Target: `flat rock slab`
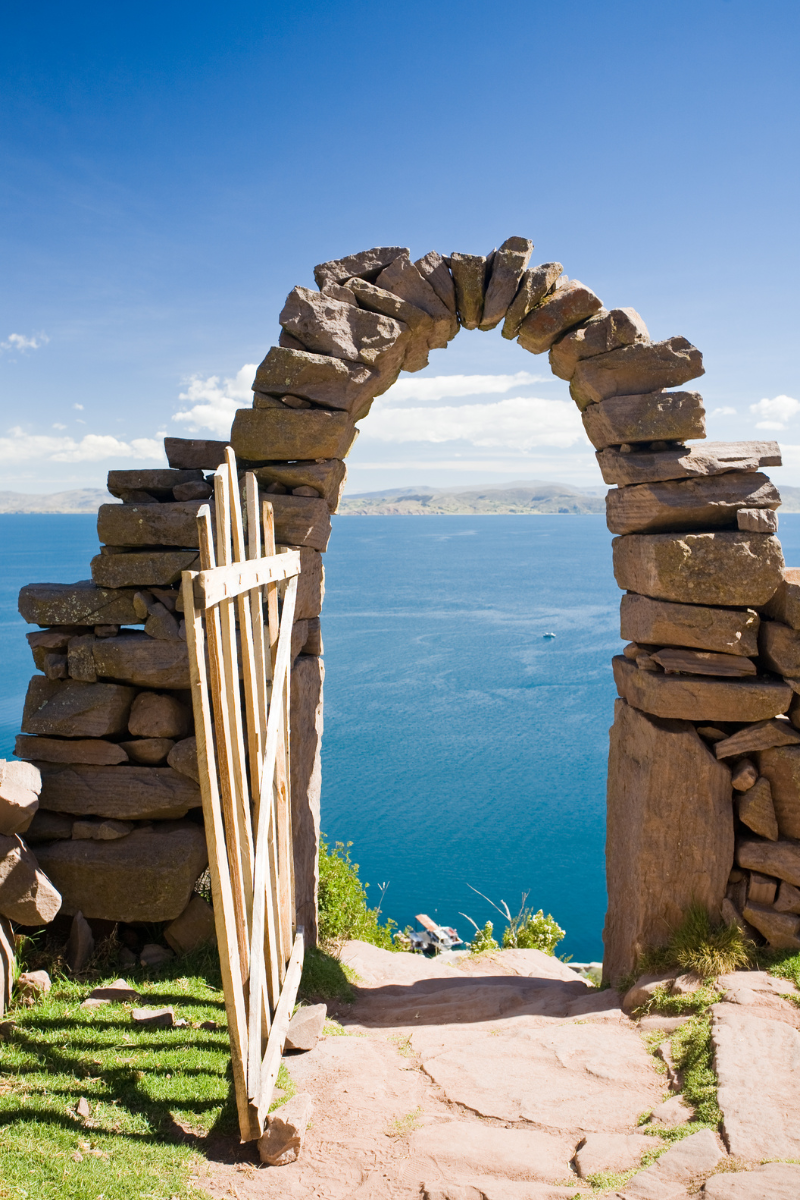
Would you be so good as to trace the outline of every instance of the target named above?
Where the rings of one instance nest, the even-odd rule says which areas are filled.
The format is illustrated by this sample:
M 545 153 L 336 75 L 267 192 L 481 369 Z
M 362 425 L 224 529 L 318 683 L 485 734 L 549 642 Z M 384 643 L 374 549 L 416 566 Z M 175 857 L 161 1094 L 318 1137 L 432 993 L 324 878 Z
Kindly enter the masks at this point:
M 659 672 L 642 670 L 632 661 L 622 656 L 612 658 L 613 672 L 619 695 L 634 707 L 658 717 L 697 721 L 758 721 L 774 717 L 786 711 L 791 702 L 792 692 L 788 685 L 769 676 L 753 679 L 722 679 L 700 676 L 669 675 Z
M 537 1029 L 519 1027 L 472 1033 L 462 1026 L 446 1037 L 423 1028 L 413 1034 L 413 1045 L 421 1054 L 424 1070 L 444 1091 L 449 1100 L 484 1116 L 510 1122 L 525 1121 L 551 1131 L 629 1132 L 643 1111 L 652 1109 L 661 1100 L 662 1088 L 638 1033 L 631 1027 L 590 1023 L 565 1024 Z
M 666 480 L 718 475 L 733 471 L 753 472 L 764 466 L 780 466 L 782 461 L 780 449 L 777 442 L 740 442 L 736 443 L 708 443 L 698 446 L 657 451 L 637 450 L 626 455 L 611 447 L 598 452 L 596 456 L 605 483 L 621 486 Z
M 755 1167 L 748 1171 L 725 1172 L 714 1175 L 706 1181 L 702 1194 L 705 1200 L 796 1200 L 800 1193 L 800 1165 L 793 1163 L 781 1163 L 773 1162 Z
M 20 614 L 27 622 L 42 626 L 59 625 L 136 624 L 141 623 L 133 604 L 134 590 L 119 590 L 96 587 L 90 580 L 75 584 L 37 583 L 27 585 L 20 590 L 18 606 Z
M 622 1188 L 620 1195 L 627 1200 L 668 1200 L 686 1195 L 686 1186 L 700 1177 L 709 1175 L 725 1155 L 711 1129 L 702 1129 L 674 1145 L 650 1167 L 638 1174 Z
M 156 767 L 131 765 L 112 767 L 46 764 L 42 763 L 43 788 L 40 800 L 41 808 L 50 811 L 108 818 L 124 821 L 151 819 L 178 819 L 202 803 L 199 787 L 193 780 L 169 767 Z
M 132 688 L 118 684 L 49 680 L 42 676 L 34 676 L 30 681 L 23 710 L 22 731 L 28 734 L 74 738 L 100 738 L 124 733 L 135 693 Z
M 677 392 L 657 392 L 640 395 L 616 397 L 588 405 L 582 415 L 583 425 L 587 435 L 597 450 L 626 443 L 650 442 L 656 440 L 681 441 L 705 437 L 705 412 L 701 397 L 697 392 L 681 391 Z
M 344 459 L 356 438 L 357 430 L 347 414 L 316 410 L 269 409 L 240 409 L 235 413 L 230 442 L 239 458 L 255 462 L 275 460 Z
M 579 1175 L 583 1180 L 600 1172 L 622 1172 L 638 1166 L 643 1154 L 661 1145 L 661 1140 L 642 1134 L 627 1134 L 597 1133 L 589 1134 L 577 1151 L 575 1158 L 575 1164 Z
M 453 1173 L 498 1176 L 513 1180 L 532 1180 L 549 1181 L 568 1178 L 571 1173 L 570 1162 L 575 1150 L 575 1137 L 558 1136 L 535 1130 L 502 1128 L 478 1121 L 454 1120 L 429 1125 L 415 1132 L 410 1139 L 411 1153 L 431 1162 L 446 1178 Z M 426 1174 L 430 1177 L 435 1173 L 429 1169 Z
M 642 484 L 609 490 L 606 497 L 607 524 L 611 532 L 622 535 L 639 532 L 678 531 L 736 525 L 738 511 L 745 508 L 774 510 L 780 505 L 780 496 L 774 484 L 762 473 L 732 473 L 714 477 Z
M 656 600 L 629 592 L 622 597 L 620 605 L 620 636 L 625 640 L 647 645 L 679 646 L 755 657 L 758 652 L 759 615 L 752 609 L 729 609 Z
M 800 1075 L 800 1032 L 783 1022 L 765 1019 L 738 1005 L 721 1003 L 713 1006 L 712 1037 L 716 1073 L 719 1081 L 718 1102 L 723 1114 L 723 1134 L 731 1155 L 748 1160 L 771 1158 L 800 1158 L 800 1111 L 798 1107 L 798 1079 Z

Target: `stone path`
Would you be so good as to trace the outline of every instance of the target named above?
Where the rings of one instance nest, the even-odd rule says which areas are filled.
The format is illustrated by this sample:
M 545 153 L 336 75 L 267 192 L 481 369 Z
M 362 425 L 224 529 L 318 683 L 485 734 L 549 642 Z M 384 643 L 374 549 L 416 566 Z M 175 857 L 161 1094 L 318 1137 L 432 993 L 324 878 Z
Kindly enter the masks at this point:
M 670 1095 L 637 1026 L 625 1013 L 618 992 L 594 989 L 566 965 L 537 951 L 509 951 L 455 961 L 388 952 L 352 941 L 341 956 L 361 977 L 353 1006 L 328 1006 L 343 1032 L 326 1034 L 309 1053 L 286 1055 L 285 1062 L 299 1090 L 313 1096 L 313 1116 L 299 1161 L 282 1167 L 261 1167 L 254 1147 L 221 1147 L 197 1182 L 214 1197 L 350 1200 L 541 1200 L 594 1195 L 587 1177 L 601 1171 L 620 1172 L 639 1165 L 643 1153 L 660 1145 L 660 1139 L 640 1134 L 638 1117 L 659 1108 Z M 697 1194 L 710 1200 L 780 1200 L 800 1197 L 800 1164 L 757 1165 L 766 1158 L 800 1158 L 800 1123 L 796 1098 L 800 1089 L 800 1010 L 780 997 L 793 986 L 753 971 L 722 978 L 725 1000 L 714 1007 L 713 1021 L 725 1139 L 705 1129 L 676 1144 L 619 1190 L 602 1193 L 623 1200 L 675 1200 Z M 674 1096 L 663 1108 L 665 1124 L 680 1122 L 688 1115 Z M 669 1033 L 674 1022 L 648 1017 L 646 1025 Z

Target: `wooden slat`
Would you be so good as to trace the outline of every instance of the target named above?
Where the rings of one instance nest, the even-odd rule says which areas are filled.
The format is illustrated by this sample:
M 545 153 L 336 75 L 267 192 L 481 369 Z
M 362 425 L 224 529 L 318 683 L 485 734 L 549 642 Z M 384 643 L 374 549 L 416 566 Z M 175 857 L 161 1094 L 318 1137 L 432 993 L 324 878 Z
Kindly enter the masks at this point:
M 298 551 L 287 551 L 279 555 L 272 551 L 270 556 L 254 561 L 230 564 L 224 572 L 219 568 L 211 572 L 201 571 L 196 578 L 196 593 L 199 603 L 207 608 L 227 598 L 234 598 L 241 593 L 271 583 L 281 581 L 300 571 L 300 556 Z
M 266 730 L 260 723 L 259 682 L 264 669 L 259 673 L 254 644 L 251 606 L 249 593 L 240 593 L 236 598 L 243 672 L 243 687 L 245 703 L 247 744 L 250 778 L 250 794 L 255 798 L 259 793 L 264 739 Z M 242 518 L 236 463 L 232 448 L 228 447 L 226 451 L 226 463 L 229 474 L 231 525 L 234 561 L 245 562 L 247 554 Z
M 266 589 L 271 657 L 273 670 L 275 662 L 279 629 L 278 598 L 278 590 L 277 583 L 269 582 Z M 263 519 L 263 528 L 265 553 L 271 556 L 276 554 L 274 511 L 272 504 L 265 500 L 262 505 Z M 289 552 L 296 554 L 299 568 L 299 552 Z
M 263 1059 L 260 1074 L 260 1088 L 256 1102 L 253 1107 L 255 1111 L 255 1123 L 258 1129 L 263 1132 L 272 1097 L 275 1080 L 279 1069 L 287 1032 L 302 974 L 304 954 L 304 940 L 303 927 L 298 927 L 289 961 L 286 977 L 278 1006 L 275 1012 L 272 1028 Z
M 214 750 L 214 738 L 208 694 L 202 614 L 194 609 L 193 573 L 184 571 L 182 584 L 186 633 L 199 770 L 199 778 L 211 880 L 215 925 L 230 1039 L 232 1065 L 241 1137 L 246 1140 L 259 1136 L 260 1131 L 251 1124 L 252 1116 L 246 1093 L 247 1020 L 233 891 L 227 857 Z
M 265 912 L 268 858 L 266 853 L 267 841 L 265 834 L 268 823 L 268 811 L 265 803 L 264 788 L 271 789 L 275 771 L 282 712 L 280 702 L 291 660 L 291 636 L 297 588 L 297 576 L 289 580 L 283 608 L 273 682 L 273 697 L 268 720 L 261 802 L 259 810 L 259 824 L 255 839 L 257 849 L 253 893 L 252 928 L 250 954 L 253 979 L 261 979 L 263 970 Z M 258 1095 L 261 1060 L 260 1049 L 261 1038 L 260 1005 L 250 1004 L 249 1013 L 248 1092 L 251 1099 Z

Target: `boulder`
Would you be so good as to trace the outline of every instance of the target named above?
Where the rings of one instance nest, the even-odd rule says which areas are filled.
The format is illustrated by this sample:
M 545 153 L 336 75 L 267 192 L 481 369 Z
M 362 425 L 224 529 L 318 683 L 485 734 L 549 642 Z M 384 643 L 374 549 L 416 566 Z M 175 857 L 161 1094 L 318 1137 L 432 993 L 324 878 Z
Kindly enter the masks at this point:
M 112 818 L 121 820 L 174 819 L 184 816 L 188 810 L 202 805 L 199 789 L 191 780 L 168 767 L 128 766 L 102 767 L 96 766 L 41 764 L 43 784 L 40 800 L 41 807 L 50 811 Z
M 701 396 L 695 392 L 680 391 L 676 392 L 655 392 L 642 395 L 613 397 L 587 407 L 582 414 L 583 426 L 589 439 L 598 451 L 611 446 L 656 441 L 681 441 L 688 439 L 705 437 L 705 412 Z M 560 344 L 558 342 L 551 352 L 551 357 Z
M 714 1175 L 707 1179 L 702 1194 L 704 1200 L 795 1200 L 800 1193 L 800 1164 L 772 1162 L 743 1171 L 729 1172 Z
M 214 913 L 213 908 L 199 895 L 194 893 L 181 914 L 165 928 L 164 938 L 177 955 L 187 954 L 205 944 L 213 943 L 216 937 Z
M 760 774 L 769 781 L 779 829 L 783 837 L 800 838 L 800 745 L 779 745 L 759 752 L 758 759 Z
M 131 708 L 128 720 L 128 730 L 133 737 L 148 738 L 167 738 L 176 739 L 185 737 L 191 728 L 191 716 L 186 707 L 177 697 L 153 692 L 141 692 L 136 697 Z
M 133 504 L 102 504 L 98 511 L 98 535 L 101 541 L 111 546 L 163 546 L 197 548 L 199 544 L 197 525 L 197 516 L 200 509 L 207 501 L 180 502 L 139 505 Z
M 286 1037 L 284 1049 L 290 1051 L 309 1051 L 314 1048 L 322 1034 L 327 1014 L 327 1006 L 323 1003 L 314 1005 L 299 1007 L 290 1020 Z
M 120 744 L 127 754 L 130 761 L 137 764 L 154 766 L 159 765 L 166 761 L 175 744 L 171 738 L 143 738 L 134 740 L 126 741 Z
M 729 737 L 719 741 L 715 746 L 716 757 L 720 759 L 785 745 L 794 745 L 800 743 L 800 736 L 787 720 L 767 720 L 745 727 Z
M 392 292 L 363 280 L 350 279 L 343 290 L 353 293 L 361 309 L 393 318 L 409 330 L 409 336 L 402 363 L 403 369 L 410 371 L 420 370 L 428 365 L 428 353 L 432 342 L 437 343 L 441 341 L 434 320 L 427 312 Z
M 324 566 L 319 552 L 304 546 L 300 551 L 301 571 L 298 582 L 295 612 L 295 621 L 319 616 L 324 598 L 325 586 Z
M 778 912 L 771 906 L 748 900 L 743 909 L 744 919 L 763 935 L 773 949 L 800 949 L 800 916 Z
M 31 1003 L 40 996 L 48 994 L 52 988 L 52 981 L 47 971 L 43 970 L 34 971 L 21 973 L 17 980 L 18 991 L 21 998 Z
M 27 762 L 16 762 L 0 759 L 0 834 L 8 835 L 25 832 L 29 827 L 38 808 L 41 785 L 41 777 L 38 768 Z
M 766 508 L 747 508 L 737 510 L 736 517 L 738 528 L 745 531 L 765 533 L 776 533 L 778 529 L 778 513 Z
M 347 414 L 320 410 L 264 409 L 244 409 L 238 409 L 234 417 L 231 435 L 231 444 L 238 458 L 258 462 L 280 459 L 295 460 L 345 458 L 357 436 L 353 422 Z
M 759 653 L 765 666 L 782 676 L 800 677 L 800 632 L 776 620 L 762 621 L 759 633 Z
M 158 1009 L 146 1008 L 136 1008 L 131 1011 L 131 1020 L 138 1025 L 144 1025 L 154 1028 L 172 1028 L 175 1023 L 173 1006 L 169 1006 Z
M 36 675 L 30 681 L 23 710 L 22 733 L 81 738 L 99 738 L 122 734 L 127 727 L 128 716 L 135 693 L 133 689 L 119 684 L 103 683 L 88 684 L 75 681 L 54 681 Z
M 267 1127 L 257 1144 L 261 1161 L 272 1166 L 280 1166 L 296 1161 L 301 1152 L 306 1131 L 312 1112 L 311 1094 L 300 1092 L 267 1116 Z
M 668 673 L 694 674 L 735 678 L 755 677 L 757 672 L 755 662 L 740 655 L 736 655 L 682 648 L 667 648 L 649 654 L 649 659 L 660 666 Z
M 701 529 L 718 526 L 735 526 L 737 511 L 742 507 L 777 507 L 780 503 L 779 492 L 767 477 L 760 473 L 730 473 L 719 476 L 633 485 L 610 490 L 606 497 L 607 524 L 612 533 L 623 534 L 641 532 Z
M 565 380 L 570 380 L 580 360 L 609 352 L 614 349 L 639 342 L 650 343 L 649 333 L 642 317 L 633 308 L 618 308 L 610 311 L 601 310 L 577 328 L 558 339 L 550 349 L 549 360 L 553 374 Z M 652 434 L 647 441 L 661 435 Z
M 508 308 L 516 296 L 521 279 L 528 265 L 534 244 L 528 239 L 519 237 L 511 237 L 505 241 L 495 253 L 492 260 L 491 272 L 485 295 L 480 328 L 485 331 L 495 328 L 506 315 Z
M 457 309 L 455 287 L 447 262 L 437 251 L 432 251 L 414 262 L 422 277 L 431 285 L 436 294 L 454 316 Z
M 800 889 L 785 881 L 781 881 L 774 904 L 775 910 L 781 913 L 789 913 L 800 914 Z
M 23 926 L 37 926 L 51 923 L 62 906 L 62 897 L 38 863 L 37 859 L 18 835 L 0 836 L 0 915 Z
M 649 947 L 662 944 L 693 903 L 703 904 L 717 919 L 733 860 L 734 840 L 730 772 L 716 761 L 689 722 L 653 718 L 617 700 L 612 728 L 608 774 L 608 813 L 606 853 L 609 902 L 604 933 L 604 981 L 615 982 L 633 970 L 638 955 Z
M 133 606 L 134 591 L 96 587 L 90 580 L 75 584 L 53 584 L 47 583 L 29 584 L 22 588 L 19 595 L 19 612 L 28 623 L 45 626 L 52 625 L 138 624 L 139 620 Z
M 622 597 L 620 607 L 620 635 L 622 639 L 645 645 L 675 645 L 754 657 L 758 653 L 757 636 L 760 622 L 758 614 L 752 609 L 736 610 L 654 600 L 645 596 L 629 593 Z
M 792 690 L 782 682 L 769 677 L 752 679 L 720 679 L 698 676 L 674 676 L 643 670 L 624 656 L 616 656 L 611 660 L 618 693 L 632 706 L 655 716 L 693 721 L 756 721 L 777 715 L 788 707 Z
M 212 471 L 225 462 L 225 451 L 228 444 L 226 441 L 218 441 L 203 439 L 187 439 L 171 437 L 164 437 L 165 452 L 171 468 L 200 469 L 204 471 Z
M 512 340 L 518 336 L 521 323 L 531 310 L 535 308 L 545 297 L 562 274 L 563 268 L 561 263 L 545 263 L 533 268 L 529 268 L 523 273 L 517 292 L 508 309 L 501 332 L 504 338 Z
M 654 1149 L 659 1145 L 659 1140 L 642 1134 L 593 1133 L 584 1138 L 575 1155 L 575 1166 L 579 1177 L 584 1180 L 602 1172 L 620 1173 L 637 1167 L 644 1153 Z
M 800 569 L 792 568 L 784 568 L 783 580 L 774 594 L 764 607 L 764 614 L 768 617 L 789 626 L 793 629 L 800 630 Z
M 269 499 L 273 506 L 275 517 L 275 536 L 277 545 L 307 546 L 318 551 L 324 551 L 327 547 L 331 532 L 331 519 L 327 503 L 324 499 L 290 495 L 271 495 Z
M 769 782 L 766 778 L 760 777 L 752 787 L 740 795 L 737 806 L 737 814 L 741 822 L 755 833 L 775 842 L 780 835 Z
M 631 534 L 615 538 L 612 543 L 614 574 L 619 587 L 656 599 L 704 605 L 757 606 L 766 603 L 780 583 L 783 561 L 780 542 L 773 536 L 726 530 L 717 532 Z
M 197 469 L 188 469 L 180 470 L 168 468 L 151 469 L 113 470 L 108 472 L 107 481 L 108 491 L 113 495 L 121 498 L 128 492 L 138 490 L 146 491 L 161 500 L 171 500 L 174 486 L 196 482 L 204 482 L 203 470 Z
M 290 761 L 293 829 L 293 846 L 297 923 L 303 926 L 307 945 L 315 945 L 317 938 L 317 903 L 321 781 L 321 748 L 323 728 L 323 698 L 324 664 L 320 657 L 301 655 L 294 662 L 291 679 L 291 710 L 292 752 Z
M 302 287 L 295 287 L 289 295 L 279 318 L 281 326 L 296 338 L 309 351 L 353 362 L 359 362 L 376 369 L 385 367 L 388 355 L 400 367 L 410 338 L 408 326 L 387 316 L 370 312 Z
M 720 1003 L 712 1006 L 712 1041 L 715 1069 L 718 1080 L 718 1102 L 723 1114 L 723 1136 L 732 1156 L 748 1160 L 771 1158 L 800 1158 L 800 1128 L 796 1116 L 796 1083 L 800 1066 L 800 1033 L 782 1021 L 766 1019 L 739 1005 Z M 762 1193 L 772 1200 L 772 1192 Z
M 597 452 L 596 456 L 604 481 L 622 487 L 634 484 L 720 475 L 729 472 L 755 472 L 759 467 L 781 465 L 781 453 L 776 442 L 741 442 L 737 443 L 713 443 L 687 448 L 679 446 L 660 450 L 637 450 L 627 453 L 611 447 Z
M 272 346 L 258 368 L 253 384 L 255 407 L 259 407 L 260 393 L 276 396 L 292 395 L 331 409 L 354 412 L 376 395 L 380 382 L 379 376 L 367 366 L 320 354 Z
M 621 395 L 640 395 L 670 387 L 676 387 L 704 373 L 702 354 L 683 337 L 673 337 L 657 343 L 637 342 L 578 362 L 570 383 L 570 393 L 582 411 L 590 403 Z
M 736 848 L 736 862 L 739 867 L 768 874 L 800 888 L 800 847 L 793 842 L 781 840 L 774 842 L 764 841 L 748 838 L 738 840 Z
M 96 640 L 92 647 L 93 659 L 97 675 L 144 687 L 188 690 L 190 683 L 188 653 L 186 643 L 181 640 L 166 641 L 152 638 L 143 633 L 134 633 Z
M 715 1133 L 710 1129 L 704 1128 L 684 1139 L 675 1143 L 651 1166 L 636 1175 L 624 1185 L 623 1194 L 626 1200 L 675 1200 L 686 1193 L 685 1188 L 698 1176 L 710 1174 L 725 1155 L 719 1145 Z
M 77 912 L 74 916 L 71 924 L 70 933 L 64 956 L 68 967 L 73 974 L 77 974 L 85 970 L 94 952 L 95 942 L 91 928 L 81 912 Z
M 408 255 L 408 249 L 400 247 L 376 247 L 343 258 L 322 263 L 314 267 L 314 278 L 320 289 L 330 284 L 340 284 L 352 277 L 373 280 L 399 255 Z
M 196 738 L 192 736 L 176 743 L 167 755 L 167 764 L 181 774 L 199 783 L 199 770 L 197 758 L 197 747 Z
M 461 326 L 468 329 L 478 328 L 482 319 L 486 284 L 490 266 L 491 256 L 470 255 L 454 252 L 450 257 L 450 268 L 455 286 L 457 307 Z
M 39 860 L 62 891 L 64 912 L 71 914 L 80 911 L 89 919 L 136 922 L 172 921 L 186 908 L 196 880 L 208 863 L 203 828 L 189 821 L 179 821 L 134 830 L 128 837 L 114 841 L 58 841 L 39 848 Z
M 524 349 L 534 354 L 539 354 L 549 350 L 556 338 L 567 329 L 597 312 L 602 306 L 600 299 L 587 287 L 576 280 L 571 280 L 545 297 L 522 321 L 519 328 L 518 343 Z
M 409 256 L 404 253 L 396 257 L 389 266 L 382 271 L 375 281 L 377 286 L 395 294 L 429 315 L 434 320 L 434 327 L 428 342 L 430 348 L 444 348 L 459 330 L 459 324 L 455 315 L 455 303 L 452 309 L 438 294 L 416 264 L 412 263 Z
M 256 469 L 255 474 L 260 484 L 266 488 L 273 484 L 280 484 L 290 491 L 299 487 L 310 487 L 325 500 L 331 513 L 336 512 L 341 498 L 347 473 L 345 464 L 336 458 L 319 462 L 269 463 Z
M 65 739 L 17 735 L 14 752 L 17 757 L 24 760 L 63 763 L 80 763 L 90 765 L 117 765 L 128 761 L 128 756 L 119 745 L 98 738 L 84 739 Z
M 96 585 L 107 588 L 162 586 L 180 582 L 182 570 L 199 570 L 199 555 L 191 550 L 163 551 L 152 550 L 140 552 L 122 553 L 100 553 L 91 560 L 92 579 Z

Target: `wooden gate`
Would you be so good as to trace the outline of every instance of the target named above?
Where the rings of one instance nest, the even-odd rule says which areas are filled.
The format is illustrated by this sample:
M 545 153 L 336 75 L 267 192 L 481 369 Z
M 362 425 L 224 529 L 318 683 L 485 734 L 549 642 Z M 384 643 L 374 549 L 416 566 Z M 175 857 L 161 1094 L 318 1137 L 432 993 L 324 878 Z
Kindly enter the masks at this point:
M 259 502 L 257 480 L 251 472 L 246 477 L 244 517 L 235 456 L 228 446 L 225 463 L 214 474 L 215 531 L 210 506 L 202 505 L 197 516 L 201 571 L 183 571 L 182 584 L 200 779 L 218 944 L 230 1038 L 233 1076 L 242 1140 L 258 1138 L 263 1131 L 303 964 L 303 930 L 295 927 L 295 910 L 289 756 L 291 639 L 300 564 L 298 551 L 276 553 L 272 505 Z

